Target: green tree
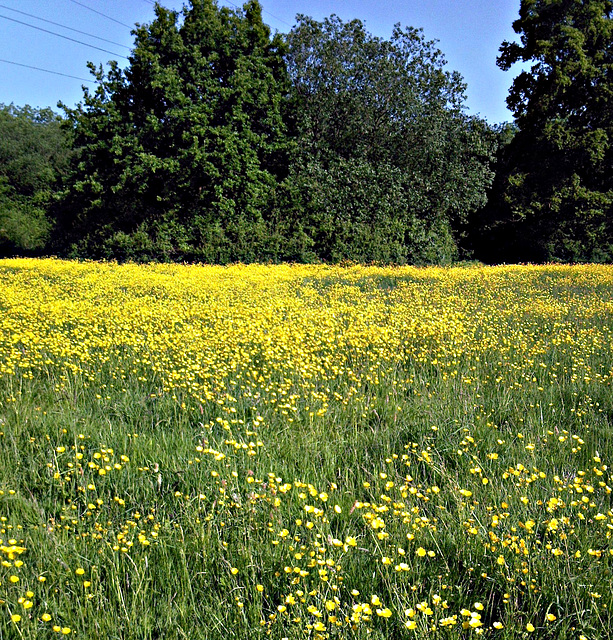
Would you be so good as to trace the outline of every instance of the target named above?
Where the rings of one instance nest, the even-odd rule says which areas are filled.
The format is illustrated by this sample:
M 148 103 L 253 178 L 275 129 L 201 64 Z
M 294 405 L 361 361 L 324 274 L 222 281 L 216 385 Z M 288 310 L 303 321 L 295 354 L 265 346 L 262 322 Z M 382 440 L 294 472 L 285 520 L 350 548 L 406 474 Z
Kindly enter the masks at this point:
M 301 228 L 312 241 L 312 250 L 323 259 L 381 260 L 399 262 L 443 262 L 455 258 L 468 213 L 484 203 L 486 190 L 493 176 L 489 164 L 494 152 L 494 135 L 483 121 L 464 114 L 465 86 L 459 73 L 445 71 L 445 59 L 433 42 L 427 41 L 419 29 L 395 27 L 389 41 L 372 36 L 358 19 L 345 23 L 334 15 L 321 22 L 299 15 L 297 24 L 287 37 L 287 63 L 292 85 L 292 115 L 298 150 L 292 170 L 292 182 L 302 197 Z
M 42 250 L 48 239 L 51 224 L 47 214 L 59 181 L 66 170 L 69 156 L 69 141 L 61 126 L 61 118 L 50 109 L 35 109 L 29 106 L 20 107 L 0 105 L 0 254 L 7 255 Z
M 488 263 L 511 262 L 516 261 L 518 253 L 517 239 L 514 235 L 517 226 L 509 223 L 508 218 L 503 224 L 503 213 L 507 208 L 504 198 L 508 177 L 512 169 L 509 150 L 518 132 L 517 126 L 513 123 L 506 122 L 493 127 L 497 140 L 497 148 L 495 160 L 491 165 L 496 175 L 488 192 L 486 204 L 469 215 L 464 245 L 468 255 Z
M 521 43 L 503 42 L 498 64 L 506 71 L 516 62 L 532 63 L 530 68 L 519 74 L 512 85 L 507 102 L 515 117 L 519 131 L 507 148 L 498 205 L 500 214 L 493 228 L 497 236 L 508 240 L 503 250 L 504 258 L 541 261 L 552 260 L 613 260 L 613 157 L 613 3 L 608 0 L 522 0 L 519 18 L 512 25 Z
M 112 62 L 108 74 L 90 67 L 99 83 L 94 93 L 85 90 L 84 101 L 74 109 L 64 108 L 72 126 L 77 152 L 62 206 L 64 214 L 56 233 L 72 254 L 123 259 L 181 259 L 210 261 L 253 260 L 267 254 L 268 214 L 275 202 L 277 185 L 286 175 L 288 143 L 282 113 L 287 84 L 282 41 L 262 21 L 260 4 L 252 0 L 236 11 L 218 7 L 214 0 L 192 0 L 180 15 L 156 4 L 156 18 L 151 24 L 135 28 L 135 46 L 125 72 Z

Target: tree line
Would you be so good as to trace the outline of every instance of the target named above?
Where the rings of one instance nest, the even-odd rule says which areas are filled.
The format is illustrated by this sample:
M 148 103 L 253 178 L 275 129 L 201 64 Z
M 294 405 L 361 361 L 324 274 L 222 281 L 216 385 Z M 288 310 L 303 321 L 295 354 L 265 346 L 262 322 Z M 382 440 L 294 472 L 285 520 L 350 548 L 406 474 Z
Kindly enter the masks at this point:
M 334 16 L 319 22 L 301 14 L 289 34 L 271 34 L 256 0 L 236 10 L 218 6 L 215 0 L 193 0 L 179 13 L 157 4 L 152 24 L 136 26 L 134 47 L 125 70 L 111 61 L 108 71 L 89 65 L 97 84 L 74 109 L 62 104 L 63 116 L 46 109 L 0 105 L 0 255 L 53 254 L 66 257 L 146 261 L 250 262 L 255 261 L 350 261 L 425 264 L 476 258 L 487 262 L 542 261 L 610 261 L 613 257 L 613 60 L 612 1 L 596 0 L 522 0 L 519 17 L 513 26 L 521 42 L 502 44 L 497 64 L 507 71 L 518 60 L 530 64 L 513 82 L 507 101 L 515 122 L 494 126 L 466 112 L 465 85 L 459 73 L 448 71 L 443 54 L 419 29 L 396 26 L 388 40 L 371 35 L 360 20 L 345 22 Z

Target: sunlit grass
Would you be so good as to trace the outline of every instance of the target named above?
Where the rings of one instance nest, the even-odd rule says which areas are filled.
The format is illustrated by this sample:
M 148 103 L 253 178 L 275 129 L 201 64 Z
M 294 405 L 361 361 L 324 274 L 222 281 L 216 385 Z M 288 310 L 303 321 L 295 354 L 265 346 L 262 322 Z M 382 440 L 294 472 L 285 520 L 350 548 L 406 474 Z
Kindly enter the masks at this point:
M 613 512 L 611 502 L 613 333 L 613 268 L 604 266 L 429 269 L 303 266 L 124 266 L 54 261 L 0 260 L 0 637 L 215 638 L 548 638 L 611 638 Z

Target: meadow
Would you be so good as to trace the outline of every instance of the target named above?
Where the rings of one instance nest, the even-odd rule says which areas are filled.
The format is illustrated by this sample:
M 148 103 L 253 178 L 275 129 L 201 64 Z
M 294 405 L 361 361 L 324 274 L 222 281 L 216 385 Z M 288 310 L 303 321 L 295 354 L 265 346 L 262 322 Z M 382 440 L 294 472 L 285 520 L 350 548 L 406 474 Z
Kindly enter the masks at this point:
M 539 638 L 593 640 L 613 637 L 611 465 L 613 461 L 613 267 L 596 265 L 409 268 L 306 266 L 247 266 L 123 265 L 23 259 L 0 261 L 0 638 L 255 639 Z

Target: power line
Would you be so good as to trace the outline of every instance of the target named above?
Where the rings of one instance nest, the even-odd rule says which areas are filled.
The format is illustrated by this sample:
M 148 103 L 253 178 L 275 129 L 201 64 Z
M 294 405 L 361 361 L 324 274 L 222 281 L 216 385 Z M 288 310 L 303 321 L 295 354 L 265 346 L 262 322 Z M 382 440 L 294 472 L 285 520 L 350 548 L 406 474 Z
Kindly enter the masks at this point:
M 73 3 L 83 7 L 114 22 L 130 29 L 132 29 L 132 26 L 125 23 L 119 21 L 109 16 L 90 7 L 82 3 L 77 0 L 69 0 Z
M 53 21 L 31 14 L 0 4 L 0 8 L 12 11 L 26 16 L 38 20 L 87 36 L 99 40 L 118 46 L 130 49 L 130 47 L 126 45 L 112 41 L 106 39 L 62 24 Z
M 291 28 L 294 26 L 284 20 L 274 15 L 268 11 L 263 9 L 262 11 L 279 22 Z
M 16 19 L 5 16 L 0 14 L 0 18 L 8 20 L 12 22 L 18 23 L 43 32 L 68 40 L 88 47 L 94 49 L 128 60 L 129 58 L 125 56 L 113 52 L 63 35 Z
M 13 61 L 0 58 L 0 62 L 35 70 L 51 74 L 62 76 L 79 80 L 86 82 L 100 83 L 99 81 L 90 79 L 86 79 L 68 74 L 38 67 L 24 64 Z

